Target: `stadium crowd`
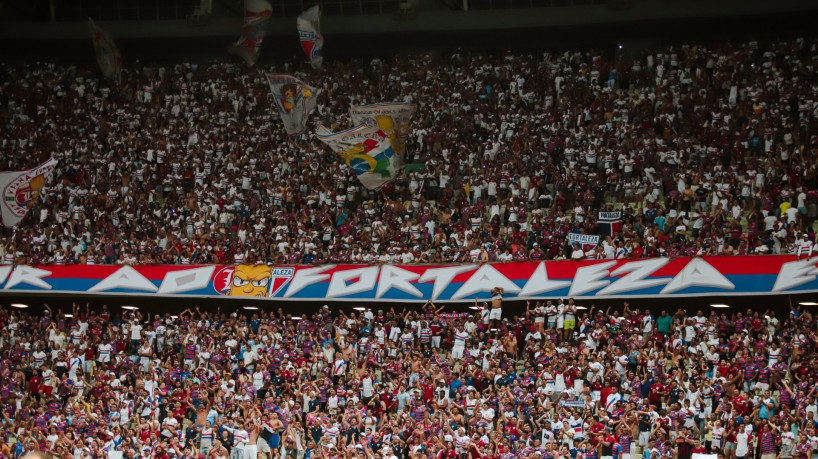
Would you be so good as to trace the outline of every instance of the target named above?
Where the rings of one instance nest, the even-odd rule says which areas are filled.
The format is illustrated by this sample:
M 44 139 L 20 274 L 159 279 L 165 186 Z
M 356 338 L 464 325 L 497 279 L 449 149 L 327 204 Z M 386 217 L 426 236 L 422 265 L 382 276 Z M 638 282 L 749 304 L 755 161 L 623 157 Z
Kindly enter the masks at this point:
M 510 317 L 496 294 L 490 304 L 474 305 L 473 314 L 446 312 L 430 302 L 410 310 L 361 310 L 348 315 L 324 306 L 318 313 L 292 317 L 280 311 L 205 311 L 195 307 L 176 316 L 143 314 L 140 310 L 96 311 L 75 304 L 70 314 L 49 309 L 43 314 L 0 307 L 0 458 L 15 458 L 37 449 L 61 459 L 103 458 L 210 459 L 519 459 L 691 459 L 693 454 L 715 454 L 724 459 L 810 459 L 818 449 L 818 404 L 816 400 L 815 317 L 798 306 L 781 320 L 772 312 L 711 311 L 710 315 L 643 311 L 626 304 L 616 311 L 577 306 L 572 299 L 530 303 L 522 315 Z
M 280 64 L 252 70 L 226 63 L 130 67 L 119 85 L 101 81 L 92 70 L 46 64 L 2 67 L 0 167 L 9 171 L 31 167 L 53 155 L 60 161 L 53 178 L 36 190 L 26 220 L 4 236 L 0 255 L 6 263 L 38 264 L 267 263 L 502 261 L 522 259 L 615 258 L 691 255 L 793 253 L 814 246 L 818 198 L 818 91 L 816 38 L 780 42 L 673 46 L 631 60 L 588 51 L 557 54 L 449 54 L 325 63 L 322 73 L 308 73 L 305 64 Z M 290 72 L 323 89 L 309 129 L 322 123 L 336 130 L 350 127 L 349 106 L 386 101 L 414 102 L 419 107 L 409 136 L 406 162 L 415 165 L 399 180 L 376 193 L 362 188 L 350 170 L 310 134 L 287 138 L 270 99 L 262 71 Z M 595 233 L 596 211 L 623 209 L 622 229 L 588 253 L 566 244 L 567 232 Z

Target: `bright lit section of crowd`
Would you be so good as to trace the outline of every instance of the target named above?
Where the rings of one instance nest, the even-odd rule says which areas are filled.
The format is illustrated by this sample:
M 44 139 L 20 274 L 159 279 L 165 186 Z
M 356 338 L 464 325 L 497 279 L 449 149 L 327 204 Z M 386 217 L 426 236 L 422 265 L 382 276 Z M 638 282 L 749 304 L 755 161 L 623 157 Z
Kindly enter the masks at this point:
M 29 210 L 20 223 L 3 237 L 0 256 L 8 264 L 134 264 L 399 262 L 418 263 L 560 259 L 617 259 L 664 256 L 739 255 L 816 251 L 814 223 L 818 214 L 818 92 L 816 39 L 799 39 L 785 42 L 671 46 L 632 60 L 589 52 L 538 54 L 458 54 L 326 62 L 320 73 L 303 64 L 282 64 L 253 69 L 227 64 L 152 66 L 138 64 L 123 70 L 120 83 L 100 81 L 96 71 L 45 64 L 2 68 L 0 166 L 7 170 L 27 169 L 52 157 L 58 162 L 48 180 L 33 181 L 24 202 Z M 418 107 L 405 140 L 405 168 L 399 178 L 376 191 L 364 187 L 348 164 L 315 137 L 319 123 L 337 132 L 350 127 L 349 108 L 381 102 L 411 103 Z M 270 95 L 266 72 L 291 73 L 319 89 L 306 132 L 299 136 L 288 136 Z M 617 214 L 619 224 L 593 247 L 573 243 L 568 234 L 598 235 L 598 212 Z
M 781 320 L 772 312 L 686 313 L 642 310 L 628 304 L 603 311 L 566 300 L 529 303 L 521 316 L 503 315 L 501 292 L 471 314 L 451 312 L 430 303 L 400 311 L 390 307 L 347 314 L 323 306 L 318 313 L 292 317 L 281 312 L 241 310 L 237 313 L 191 308 L 176 316 L 143 314 L 140 310 L 96 311 L 75 303 L 72 312 L 47 310 L 43 315 L 6 307 L 0 309 L 0 401 L 0 457 L 14 458 L 33 450 L 50 451 L 56 458 L 257 459 L 512 459 L 691 459 L 694 454 L 713 454 L 726 459 L 810 458 L 818 447 L 816 388 L 815 317 L 799 305 Z

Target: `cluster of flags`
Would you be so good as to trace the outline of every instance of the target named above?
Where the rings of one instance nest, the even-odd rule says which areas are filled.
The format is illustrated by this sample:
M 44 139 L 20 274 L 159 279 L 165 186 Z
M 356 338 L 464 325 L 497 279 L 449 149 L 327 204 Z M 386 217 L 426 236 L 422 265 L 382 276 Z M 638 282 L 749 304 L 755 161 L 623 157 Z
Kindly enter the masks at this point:
M 325 126 L 319 126 L 315 133 L 318 139 L 335 151 L 345 163 L 356 175 L 364 186 L 369 189 L 379 189 L 397 177 L 403 165 L 402 156 L 405 150 L 405 139 L 408 132 L 411 119 L 416 109 L 415 105 L 400 103 L 385 103 L 350 108 L 350 114 L 354 124 L 352 128 L 334 133 Z M 321 91 L 290 75 L 266 74 L 272 98 L 286 131 L 290 135 L 300 135 L 307 131 L 308 116 L 316 108 L 317 98 Z
M 270 0 L 244 0 L 244 14 L 239 39 L 227 49 L 232 53 L 242 58 L 248 66 L 253 66 L 257 63 L 262 45 L 268 29 L 272 14 L 272 5 Z M 320 69 L 323 61 L 322 54 L 324 40 L 320 30 L 320 8 L 316 5 L 301 13 L 298 17 L 296 23 L 300 42 L 309 62 L 314 69 Z M 89 26 L 98 64 L 105 78 L 119 83 L 122 66 L 122 58 L 110 34 L 97 26 L 93 20 L 88 18 Z
M 410 122 L 416 110 L 416 105 L 405 103 L 385 103 L 354 107 L 349 110 L 353 125 L 350 129 L 334 133 L 324 126 L 319 126 L 316 131 L 317 138 L 329 146 L 356 175 L 364 186 L 370 189 L 379 189 L 396 177 L 402 168 Z M 304 134 L 309 115 L 315 109 L 320 90 L 291 75 L 266 74 L 271 95 L 287 133 L 292 136 Z M 229 48 L 230 52 L 239 56 L 251 67 L 257 63 L 261 47 L 268 29 L 272 13 L 271 0 L 244 0 L 244 16 L 240 36 Z M 316 5 L 302 12 L 295 21 L 301 46 L 313 69 L 320 69 L 323 61 L 322 54 L 324 39 L 320 29 L 320 8 Z M 89 19 L 89 24 L 99 66 L 104 76 L 112 81 L 119 82 L 122 66 L 122 59 L 111 36 Z
M 230 51 L 239 56 L 251 67 L 255 65 L 258 60 L 261 47 L 267 31 L 272 13 L 272 5 L 270 0 L 245 0 L 244 19 L 239 39 L 230 47 Z M 303 12 L 298 16 L 296 24 L 300 42 L 309 62 L 314 69 L 320 69 L 322 62 L 323 37 L 320 32 L 320 8 L 316 5 Z

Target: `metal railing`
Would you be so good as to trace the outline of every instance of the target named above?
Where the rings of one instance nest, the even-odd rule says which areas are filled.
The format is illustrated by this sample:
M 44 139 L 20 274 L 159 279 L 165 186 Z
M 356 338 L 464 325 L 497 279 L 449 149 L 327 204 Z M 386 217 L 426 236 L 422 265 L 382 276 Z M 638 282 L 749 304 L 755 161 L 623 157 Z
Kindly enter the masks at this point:
M 81 21 L 90 17 L 98 21 L 117 21 L 186 20 L 200 6 L 201 0 L 58 0 L 54 12 L 56 21 Z M 272 2 L 273 17 L 295 17 L 301 12 L 317 3 L 321 6 L 322 14 L 329 16 L 399 14 L 403 0 L 309 0 L 284 0 Z M 518 9 L 608 4 L 610 0 L 468 0 L 468 9 L 475 10 Z M 458 0 L 452 3 L 458 6 L 462 3 Z
M 578 6 L 589 5 L 607 5 L 610 0 L 469 0 L 469 10 L 518 9 L 556 7 Z
M 313 0 L 286 0 L 282 2 L 275 2 L 273 5 L 273 17 L 295 17 L 301 12 L 317 3 L 321 6 L 322 14 L 328 16 L 360 15 L 375 14 L 392 14 L 399 11 L 400 0 L 325 0 L 317 2 Z
M 97 21 L 123 21 L 134 20 L 139 21 L 162 20 L 183 20 L 193 13 L 195 8 L 199 6 L 200 0 L 62 0 L 57 3 L 54 19 L 58 21 L 79 21 L 91 18 Z

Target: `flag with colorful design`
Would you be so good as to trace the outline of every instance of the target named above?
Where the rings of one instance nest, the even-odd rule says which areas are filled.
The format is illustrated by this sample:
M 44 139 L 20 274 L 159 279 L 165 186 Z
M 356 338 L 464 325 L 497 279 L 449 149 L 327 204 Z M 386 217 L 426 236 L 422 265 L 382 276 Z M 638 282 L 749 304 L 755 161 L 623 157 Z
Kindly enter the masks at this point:
M 3 223 L 6 227 L 16 226 L 23 218 L 33 204 L 37 202 L 44 187 L 46 176 L 56 169 L 57 160 L 51 157 L 48 161 L 34 168 L 28 170 L 4 172 L 0 173 L 0 189 L 3 197 L 0 212 Z
M 251 67 L 255 65 L 257 61 L 262 43 L 266 34 L 272 12 L 272 7 L 270 1 L 266 0 L 245 0 L 245 5 L 244 19 L 239 39 L 230 47 L 230 51 L 239 56 Z
M 353 171 L 364 186 L 369 189 L 379 189 L 395 178 L 399 170 L 396 156 L 389 140 L 388 135 L 376 127 L 369 124 L 362 124 L 344 131 L 333 133 L 325 126 L 319 126 L 316 131 L 317 138 L 336 152 Z
M 121 78 L 122 62 L 121 56 L 110 34 L 97 26 L 93 20 L 89 18 L 88 20 L 92 41 L 96 54 L 97 62 L 104 77 L 119 83 Z
M 355 107 L 351 107 L 349 111 L 354 124 L 361 124 L 367 122 L 373 122 L 379 129 L 387 134 L 395 151 L 400 159 L 405 154 L 406 146 L 406 139 L 410 132 L 410 124 L 417 108 L 415 104 L 407 103 L 380 103 Z
M 320 69 L 323 61 L 322 52 L 324 39 L 320 32 L 320 7 L 316 5 L 301 13 L 297 19 L 297 28 L 301 45 L 310 63 L 314 69 Z
M 304 132 L 309 114 L 315 109 L 320 90 L 311 87 L 304 82 L 290 75 L 282 75 L 266 74 L 273 100 L 277 107 L 286 131 L 290 135 L 298 135 Z

